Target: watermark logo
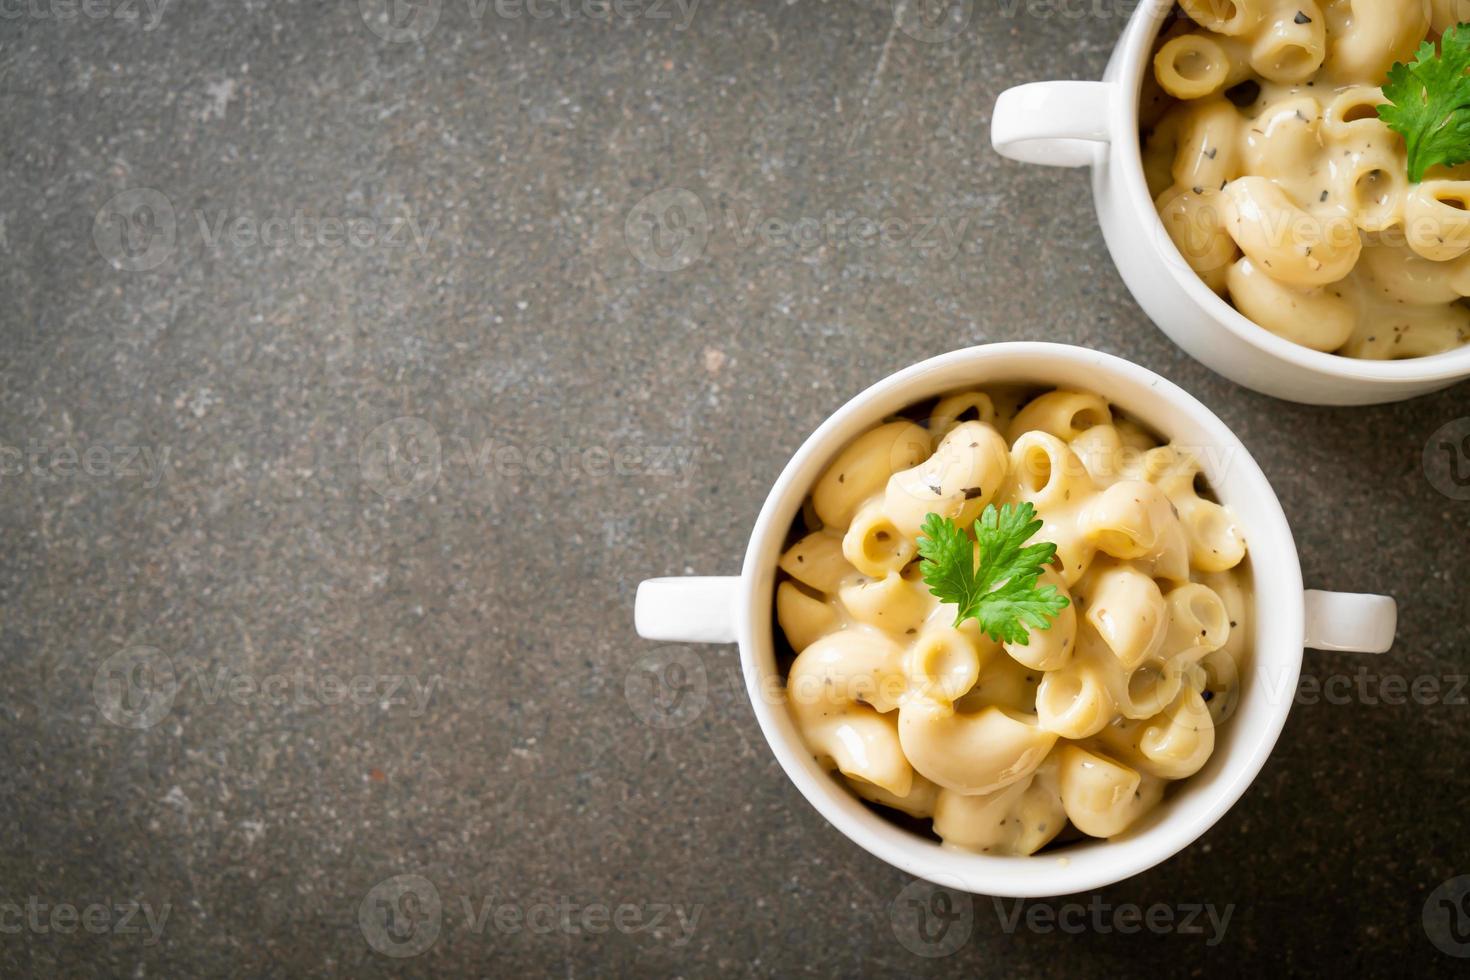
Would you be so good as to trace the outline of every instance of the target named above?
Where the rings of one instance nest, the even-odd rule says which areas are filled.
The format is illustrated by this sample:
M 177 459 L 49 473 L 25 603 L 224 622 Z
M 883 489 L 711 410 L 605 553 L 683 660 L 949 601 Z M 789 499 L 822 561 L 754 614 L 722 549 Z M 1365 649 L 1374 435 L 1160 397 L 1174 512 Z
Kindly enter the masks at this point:
M 172 204 L 164 194 L 152 188 L 134 188 L 117 193 L 103 205 L 94 218 L 93 231 L 94 244 L 102 256 L 115 270 L 131 272 L 155 271 L 174 254 L 177 244 L 178 223 Z
M 711 226 L 706 208 L 698 196 L 685 188 L 671 187 L 652 192 L 637 202 L 626 216 L 624 228 L 625 239 L 631 252 L 640 263 L 653 271 L 674 272 L 688 267 L 703 255 L 708 242 Z
M 170 713 L 180 685 L 172 661 L 158 649 L 144 645 L 124 649 L 107 658 L 95 673 L 93 681 L 93 698 L 104 718 L 120 727 L 143 730 L 154 726 Z
M 442 447 L 438 432 L 429 421 L 417 417 L 399 417 L 377 427 L 364 438 L 359 450 L 359 466 L 365 482 L 376 492 L 387 499 L 396 501 L 420 497 L 429 492 L 439 480 L 442 468 Z
M 1430 893 L 1423 907 L 1422 920 L 1426 934 L 1435 947 L 1448 955 L 1459 958 L 1470 958 L 1470 875 L 1461 875 L 1445 881 Z
M 895 0 L 893 11 L 895 23 L 902 32 L 915 40 L 926 43 L 943 43 L 960 35 L 968 26 L 974 14 L 974 0 Z
M 358 0 L 360 15 L 370 31 L 387 42 L 397 44 L 421 41 L 433 31 L 441 16 L 441 0 Z
M 368 945 L 377 952 L 393 958 L 407 958 L 420 955 L 434 945 L 440 933 L 443 920 L 443 908 L 439 892 L 432 882 L 419 874 L 401 874 L 380 882 L 371 889 L 360 905 L 358 912 L 359 925 Z
M 1448 498 L 1463 501 L 1470 500 L 1470 416 L 1456 419 L 1440 427 L 1425 444 L 1422 456 L 1423 469 L 1427 479 L 1436 490 Z
M 890 923 L 894 935 L 905 948 L 917 956 L 930 959 L 952 955 L 968 942 L 974 926 L 973 900 L 957 879 L 942 884 L 917 878 L 902 889 L 889 908 Z
M 701 715 L 708 702 L 709 679 L 701 658 L 692 650 L 675 647 L 665 647 L 647 654 L 638 660 L 625 678 L 624 693 L 630 708 L 641 721 L 654 728 L 671 729 L 687 726 Z

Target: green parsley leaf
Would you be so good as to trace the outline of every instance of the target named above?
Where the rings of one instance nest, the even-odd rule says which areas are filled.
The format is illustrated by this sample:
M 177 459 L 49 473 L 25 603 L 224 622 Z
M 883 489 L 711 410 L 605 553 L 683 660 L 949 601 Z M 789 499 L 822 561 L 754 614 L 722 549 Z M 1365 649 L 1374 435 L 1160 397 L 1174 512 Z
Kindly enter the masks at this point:
M 1043 526 L 1030 502 L 1016 506 L 1008 504 L 998 510 L 992 503 L 974 524 L 974 540 L 953 521 L 933 512 L 925 517 L 917 543 L 921 559 L 921 573 L 932 594 L 957 607 L 955 626 L 972 617 L 992 640 L 1029 646 L 1027 626 L 1044 630 L 1069 602 L 1053 585 L 1037 585 L 1039 577 L 1056 552 L 1055 543 L 1024 544 Z
M 1390 102 L 1377 107 L 1378 114 L 1389 127 L 1403 136 L 1406 145 L 1409 179 L 1413 184 L 1421 182 L 1427 169 L 1437 164 L 1453 165 L 1470 161 L 1470 40 L 1470 25 L 1460 24 L 1443 33 L 1437 55 L 1433 43 L 1426 41 L 1420 47 L 1412 64 L 1394 63 L 1382 92 Z

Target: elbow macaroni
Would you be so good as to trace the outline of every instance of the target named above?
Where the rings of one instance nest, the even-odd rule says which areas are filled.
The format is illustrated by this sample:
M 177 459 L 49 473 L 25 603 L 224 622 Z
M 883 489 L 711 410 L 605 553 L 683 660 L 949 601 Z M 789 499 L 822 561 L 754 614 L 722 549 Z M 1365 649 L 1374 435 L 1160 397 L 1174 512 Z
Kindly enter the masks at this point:
M 1058 389 L 1027 400 L 1015 389 L 949 395 L 935 403 L 926 426 L 904 421 L 880 425 L 854 440 L 819 478 L 780 565 L 775 616 L 795 655 L 787 675 L 786 698 L 810 751 L 866 801 L 932 821 L 934 832 L 949 846 L 997 854 L 1034 854 L 1070 826 L 1090 836 L 1115 837 L 1159 802 L 1169 782 L 1190 777 L 1208 761 L 1217 723 L 1237 696 L 1249 642 L 1250 589 L 1243 536 L 1229 510 L 1197 492 L 1198 463 L 1192 453 L 1157 440 L 1094 394 Z M 930 593 L 919 572 L 916 540 L 923 517 L 933 511 L 970 525 L 984 506 L 1031 501 L 1043 526 L 1036 539 L 1057 543 L 1057 559 L 1042 578 L 1072 600 L 1046 630 L 1032 629 L 1026 645 L 994 642 L 971 620 L 953 626 L 955 610 Z
M 1387 359 L 1425 356 L 1470 344 L 1470 185 L 1461 169 L 1434 167 L 1421 184 L 1409 184 L 1404 142 L 1376 115 L 1388 69 L 1460 19 L 1446 0 L 1180 0 L 1185 19 L 1161 33 L 1153 63 L 1154 94 L 1143 139 L 1143 171 L 1162 224 L 1183 258 L 1205 283 L 1258 325 L 1305 347 L 1352 357 Z

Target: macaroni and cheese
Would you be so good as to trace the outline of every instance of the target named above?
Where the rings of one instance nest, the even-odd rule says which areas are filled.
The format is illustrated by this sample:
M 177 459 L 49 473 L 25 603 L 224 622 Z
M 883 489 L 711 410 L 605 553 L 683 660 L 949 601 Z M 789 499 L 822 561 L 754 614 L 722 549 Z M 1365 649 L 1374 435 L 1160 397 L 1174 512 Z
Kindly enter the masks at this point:
M 868 430 L 842 450 L 814 485 L 779 563 L 776 617 L 794 655 L 786 679 L 785 699 L 810 751 L 864 800 L 932 821 L 934 833 L 950 846 L 995 854 L 1030 855 L 1062 834 L 1115 837 L 1160 802 L 1167 784 L 1198 772 L 1213 751 L 1216 725 L 1234 700 L 1248 645 L 1251 598 L 1244 535 L 1229 510 L 1202 493 L 1199 463 L 1188 450 L 1159 441 L 1094 394 L 1056 389 L 1029 400 L 1021 389 L 996 389 L 947 395 L 931 407 L 923 424 L 902 417 Z M 1043 526 L 1034 539 L 1056 543 L 1056 555 L 1041 579 L 1071 599 L 1046 629 L 1031 629 L 1025 643 L 993 641 L 970 619 L 955 627 L 955 606 L 941 603 L 921 580 L 916 546 L 921 524 L 931 512 L 969 528 L 987 505 L 1031 503 Z
M 1392 359 L 1432 355 L 1470 342 L 1470 310 L 1461 300 L 1470 293 L 1470 165 L 1431 167 L 1421 183 L 1409 183 L 1404 141 L 1378 117 L 1377 106 L 1386 102 L 1381 86 L 1395 61 L 1412 61 L 1417 47 L 1457 23 L 1456 2 L 1443 0 L 1180 0 L 1185 15 L 1161 33 L 1142 101 L 1144 171 L 1164 227 L 1188 263 L 1210 287 L 1257 324 L 1305 347 L 1359 358 Z

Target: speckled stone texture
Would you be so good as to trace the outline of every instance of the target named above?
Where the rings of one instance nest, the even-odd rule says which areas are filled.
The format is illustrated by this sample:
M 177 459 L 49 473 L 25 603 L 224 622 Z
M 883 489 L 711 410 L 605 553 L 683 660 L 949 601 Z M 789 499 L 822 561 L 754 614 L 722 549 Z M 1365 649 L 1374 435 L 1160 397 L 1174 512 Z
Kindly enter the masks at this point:
M 997 92 L 1022 79 L 1098 77 L 1131 4 L 953 3 L 950 19 L 883 2 L 685 3 L 512 2 L 18 0 L 0 13 L 0 325 L 0 657 L 0 976 L 939 975 L 1108 977 L 1186 972 L 1447 975 L 1465 966 L 1453 933 L 1454 876 L 1470 873 L 1470 707 L 1454 679 L 1470 672 L 1470 504 L 1436 432 L 1470 413 L 1466 386 L 1398 405 L 1338 411 L 1284 404 L 1235 387 L 1190 361 L 1143 317 L 1116 275 L 1093 220 L 1085 173 L 1011 165 L 989 149 L 988 116 Z M 1267 768 L 1239 804 L 1188 852 L 1098 895 L 1024 904 L 933 897 L 826 826 L 773 761 L 738 683 L 734 648 L 658 647 L 632 633 L 635 584 L 658 573 L 733 573 L 764 493 L 798 443 L 850 394 L 903 365 L 962 345 L 1025 338 L 1078 342 L 1128 357 L 1181 383 L 1232 424 L 1274 482 L 1297 536 L 1309 583 L 1399 595 L 1400 640 L 1388 655 L 1309 654 L 1308 675 L 1433 677 L 1441 691 L 1430 704 L 1302 697 Z M 1068 913 L 1068 905 L 1168 905 L 1175 927 L 1124 935 L 1109 913 Z M 1205 917 L 1181 930 L 1190 902 L 1231 916 L 1221 937 Z

